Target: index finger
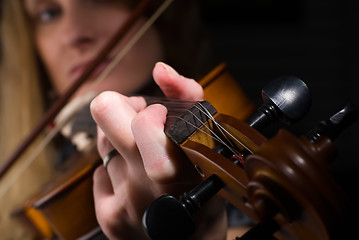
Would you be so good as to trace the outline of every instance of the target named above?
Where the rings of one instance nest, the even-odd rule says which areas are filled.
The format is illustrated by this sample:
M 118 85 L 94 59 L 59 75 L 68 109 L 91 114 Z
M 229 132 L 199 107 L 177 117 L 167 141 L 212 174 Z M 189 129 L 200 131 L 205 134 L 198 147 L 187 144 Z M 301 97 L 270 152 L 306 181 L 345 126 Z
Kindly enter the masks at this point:
M 192 101 L 199 101 L 203 100 L 204 95 L 203 90 L 199 83 L 192 79 L 183 76 L 179 74 L 171 67 L 165 63 L 159 62 L 155 66 L 153 73 L 154 80 L 164 93 L 167 97 L 175 99 L 185 100 Z

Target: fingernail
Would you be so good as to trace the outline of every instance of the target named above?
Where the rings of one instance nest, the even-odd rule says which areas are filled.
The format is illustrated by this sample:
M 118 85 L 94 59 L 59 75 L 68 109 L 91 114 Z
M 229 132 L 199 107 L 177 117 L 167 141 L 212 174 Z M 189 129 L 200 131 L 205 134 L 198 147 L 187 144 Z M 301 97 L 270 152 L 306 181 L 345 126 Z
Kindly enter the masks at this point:
M 175 75 L 179 75 L 175 69 L 174 69 L 170 66 L 162 62 L 158 62 L 160 63 L 156 63 L 159 64 L 168 74 Z

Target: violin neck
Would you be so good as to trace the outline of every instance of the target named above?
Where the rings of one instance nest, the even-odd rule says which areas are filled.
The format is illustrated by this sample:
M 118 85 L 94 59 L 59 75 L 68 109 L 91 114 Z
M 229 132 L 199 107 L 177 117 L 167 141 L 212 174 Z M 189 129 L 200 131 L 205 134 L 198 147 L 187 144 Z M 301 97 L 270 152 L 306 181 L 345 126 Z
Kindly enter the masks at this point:
M 176 100 L 163 98 L 149 97 L 145 97 L 146 102 L 148 105 L 155 104 L 160 104 L 165 106 L 168 109 L 166 122 L 165 127 L 165 132 L 168 137 L 175 143 L 179 145 L 189 137 L 205 123 L 210 119 L 213 119 L 214 114 L 218 112 L 208 101 L 190 101 Z

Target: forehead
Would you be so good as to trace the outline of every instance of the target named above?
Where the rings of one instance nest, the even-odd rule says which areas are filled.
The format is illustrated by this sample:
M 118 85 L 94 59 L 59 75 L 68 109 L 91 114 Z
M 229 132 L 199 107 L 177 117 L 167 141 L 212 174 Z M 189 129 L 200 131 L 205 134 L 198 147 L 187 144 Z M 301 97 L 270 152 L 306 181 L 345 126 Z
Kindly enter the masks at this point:
M 77 0 L 22 0 L 26 9 L 31 9 L 42 3 L 49 2 L 55 3 L 55 2 L 59 3 L 63 2 L 63 3 L 71 1 L 79 1 Z M 140 1 L 141 0 L 112 0 L 111 2 L 122 4 L 125 6 L 132 7 L 136 6 Z M 83 2 L 86 0 L 80 0 Z

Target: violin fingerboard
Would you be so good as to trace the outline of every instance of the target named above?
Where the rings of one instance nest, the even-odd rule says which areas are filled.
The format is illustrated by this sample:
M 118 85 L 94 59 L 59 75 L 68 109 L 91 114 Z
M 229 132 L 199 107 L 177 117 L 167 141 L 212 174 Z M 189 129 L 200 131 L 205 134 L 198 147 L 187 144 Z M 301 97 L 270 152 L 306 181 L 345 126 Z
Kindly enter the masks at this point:
M 218 112 L 210 103 L 205 101 L 195 103 L 191 108 L 184 111 L 182 115 L 180 115 L 173 120 L 167 121 L 165 127 L 165 133 L 172 141 L 178 145 L 182 144 L 188 138 L 203 125 L 215 114 Z

